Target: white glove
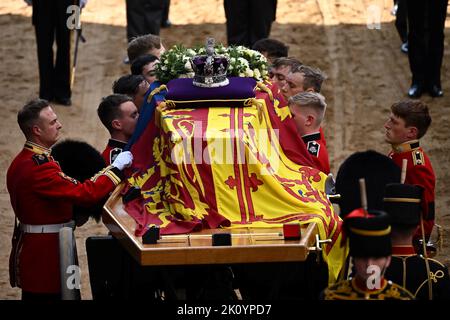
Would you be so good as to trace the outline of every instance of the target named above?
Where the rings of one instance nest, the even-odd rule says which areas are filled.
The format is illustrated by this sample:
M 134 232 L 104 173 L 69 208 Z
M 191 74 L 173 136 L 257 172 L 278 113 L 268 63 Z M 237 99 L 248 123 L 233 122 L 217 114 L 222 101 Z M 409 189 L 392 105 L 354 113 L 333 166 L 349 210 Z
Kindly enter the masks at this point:
M 132 164 L 133 158 L 133 156 L 131 152 L 129 151 L 124 151 L 117 155 L 117 156 L 112 165 L 120 170 L 122 170 L 127 167 L 128 167 Z
M 83 9 L 86 5 L 88 1 L 89 0 L 80 0 L 80 8 Z M 32 0 L 28 0 L 30 1 Z
M 325 181 L 325 193 L 328 195 L 335 195 L 336 193 L 336 183 L 335 181 L 332 173 L 329 173 Z
M 29 6 L 33 5 L 32 4 L 32 0 L 24 0 L 25 3 Z

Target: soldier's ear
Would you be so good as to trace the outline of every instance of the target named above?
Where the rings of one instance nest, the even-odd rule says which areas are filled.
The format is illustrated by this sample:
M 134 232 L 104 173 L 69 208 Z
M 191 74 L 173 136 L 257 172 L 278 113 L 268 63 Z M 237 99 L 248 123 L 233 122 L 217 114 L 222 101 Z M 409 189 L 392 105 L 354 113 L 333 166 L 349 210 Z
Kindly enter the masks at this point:
M 414 140 L 412 139 L 417 139 L 418 135 L 418 131 L 417 127 L 411 126 L 406 129 L 408 129 L 407 136 L 409 139 Z
M 116 130 L 120 130 L 122 129 L 122 125 L 120 120 L 117 119 L 113 119 L 115 120 L 112 120 L 111 124 L 112 128 Z
M 315 124 L 315 118 L 312 114 L 308 114 L 305 118 L 305 122 L 307 123 L 304 123 L 308 126 L 311 126 Z
M 31 129 L 32 135 L 36 136 L 40 136 L 41 134 L 41 128 L 36 124 L 34 125 L 33 125 Z

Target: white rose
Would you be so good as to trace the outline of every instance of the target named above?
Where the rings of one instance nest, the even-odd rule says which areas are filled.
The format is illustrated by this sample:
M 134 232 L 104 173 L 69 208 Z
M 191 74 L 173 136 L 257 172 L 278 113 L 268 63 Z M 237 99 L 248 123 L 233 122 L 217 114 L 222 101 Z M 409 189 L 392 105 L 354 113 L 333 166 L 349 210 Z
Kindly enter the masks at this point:
M 254 74 L 252 70 L 250 69 L 246 69 L 245 72 L 245 76 L 248 77 L 253 77 L 253 73 Z
M 249 65 L 249 62 L 245 59 L 241 57 L 238 58 L 238 63 L 246 67 L 250 66 Z
M 239 77 L 245 77 L 245 74 L 243 73 L 239 73 Z
M 165 65 L 169 64 L 169 62 L 170 61 L 166 60 L 163 62 Z
M 167 67 L 166 66 L 162 66 L 161 69 L 161 70 L 166 71 L 167 69 Z
M 189 60 L 185 63 L 184 69 L 185 67 L 185 70 L 190 71 L 192 71 L 193 70 L 191 64 Z
M 195 74 L 194 72 L 191 72 L 187 73 L 187 75 L 188 78 L 192 78 L 196 75 Z
M 261 79 L 261 74 L 259 70 L 255 68 L 253 71 L 254 75 L 254 77 L 259 79 L 260 77 Z

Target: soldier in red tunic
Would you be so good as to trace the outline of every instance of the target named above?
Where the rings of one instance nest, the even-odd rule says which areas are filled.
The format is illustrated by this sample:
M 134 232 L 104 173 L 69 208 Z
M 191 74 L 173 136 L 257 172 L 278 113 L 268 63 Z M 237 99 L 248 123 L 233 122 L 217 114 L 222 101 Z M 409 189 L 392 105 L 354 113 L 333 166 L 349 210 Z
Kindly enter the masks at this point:
M 428 111 L 428 107 L 420 101 L 414 100 L 407 100 L 396 103 L 391 106 L 391 113 L 387 121 L 384 126 L 385 130 L 385 141 L 391 144 L 392 149 L 389 155 L 398 166 L 402 166 L 403 159 L 407 160 L 406 178 L 405 183 L 408 184 L 421 186 L 424 190 L 422 202 L 422 213 L 425 237 L 427 242 L 434 226 L 435 212 L 435 187 L 436 181 L 434 171 L 430 160 L 421 147 L 419 141 L 425 134 L 431 123 L 431 118 Z M 415 235 L 415 241 L 421 238 L 422 233 L 419 227 Z
M 130 97 L 122 94 L 115 94 L 104 97 L 97 110 L 98 115 L 101 121 L 109 132 L 111 137 L 105 149 L 102 153 L 102 155 L 107 165 L 111 164 L 122 151 L 131 137 L 135 129 L 139 114 L 136 106 Z
M 64 174 L 59 165 L 51 156 L 51 147 L 58 139 L 60 130 L 62 126 L 52 108 L 46 100 L 37 99 L 30 102 L 18 112 L 18 123 L 27 140 L 23 149 L 14 159 L 7 172 L 7 185 L 13 210 L 20 224 L 15 231 L 14 245 L 11 254 L 10 262 L 11 285 L 22 287 L 22 299 L 56 299 L 60 297 L 59 247 L 58 232 L 63 227 L 75 227 L 72 218 L 72 208 L 74 204 L 83 205 L 91 205 L 105 197 L 122 179 L 122 170 L 131 164 L 132 156 L 130 152 L 125 152 L 118 156 L 114 163 L 101 171 L 91 179 L 84 182 L 80 182 Z
M 327 174 L 330 173 L 329 157 L 324 138 L 320 128 L 326 109 L 326 105 L 324 97 L 318 93 L 310 92 L 301 92 L 289 98 L 289 106 L 293 119 L 296 124 L 297 130 L 305 143 L 308 151 L 312 156 L 313 160 L 316 165 L 316 168 Z
M 320 70 L 309 66 L 303 65 L 298 65 L 292 67 L 287 75 L 286 75 L 281 87 L 280 88 L 283 95 L 287 100 L 292 96 L 299 93 L 304 92 L 313 92 L 320 93 L 322 86 L 323 82 L 326 78 L 325 74 Z M 325 135 L 322 127 L 320 127 L 321 140 L 324 145 L 326 145 Z
M 299 67 L 302 63 L 298 60 L 292 57 L 282 57 L 274 60 L 272 65 L 270 67 L 270 71 L 269 73 L 271 82 L 277 85 L 277 89 L 281 90 L 286 80 L 287 75 L 290 73 L 293 68 Z

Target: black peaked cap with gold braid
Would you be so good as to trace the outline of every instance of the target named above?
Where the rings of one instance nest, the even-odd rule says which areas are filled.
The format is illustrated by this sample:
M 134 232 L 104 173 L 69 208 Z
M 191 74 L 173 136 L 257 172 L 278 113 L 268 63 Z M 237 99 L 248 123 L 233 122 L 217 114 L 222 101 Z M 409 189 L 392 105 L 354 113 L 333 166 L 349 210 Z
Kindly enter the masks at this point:
M 384 209 L 390 217 L 392 226 L 399 228 L 410 228 L 418 225 L 420 221 L 421 203 L 423 188 L 413 185 L 395 183 L 386 185 L 384 199 Z
M 345 218 L 344 223 L 345 231 L 349 238 L 350 250 L 350 256 L 355 257 L 362 257 L 366 258 L 373 257 L 385 257 L 391 255 L 392 251 L 391 240 L 391 230 L 389 217 L 384 211 L 370 210 L 365 217 L 363 209 L 357 209 L 352 212 Z

